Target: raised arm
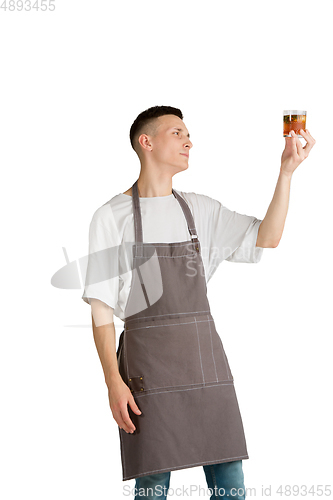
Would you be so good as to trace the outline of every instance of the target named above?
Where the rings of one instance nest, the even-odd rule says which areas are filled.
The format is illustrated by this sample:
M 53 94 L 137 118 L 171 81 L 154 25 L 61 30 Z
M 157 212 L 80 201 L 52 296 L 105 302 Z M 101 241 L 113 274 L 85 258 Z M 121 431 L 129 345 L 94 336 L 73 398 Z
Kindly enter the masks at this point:
M 300 130 L 300 133 L 307 142 L 304 148 L 295 133 L 291 131 L 292 137 L 285 137 L 285 148 L 282 154 L 280 172 L 275 191 L 273 197 L 266 214 L 260 225 L 257 239 L 256 246 L 261 247 L 277 247 L 281 239 L 288 210 L 291 181 L 292 175 L 301 162 L 307 158 L 312 148 L 316 142 L 314 138 L 310 135 L 309 131 Z

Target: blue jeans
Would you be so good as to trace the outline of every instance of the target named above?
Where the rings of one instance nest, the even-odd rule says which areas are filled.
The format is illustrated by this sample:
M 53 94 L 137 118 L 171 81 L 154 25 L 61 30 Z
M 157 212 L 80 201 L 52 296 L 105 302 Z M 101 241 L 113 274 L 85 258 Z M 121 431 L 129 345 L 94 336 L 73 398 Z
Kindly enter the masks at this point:
M 208 488 L 211 490 L 210 500 L 224 498 L 230 500 L 245 500 L 245 495 L 244 476 L 242 466 L 242 459 L 237 461 L 227 462 L 203 466 Z M 171 471 L 167 472 L 144 476 L 136 478 L 135 485 L 136 491 L 135 500 L 149 499 L 150 500 L 166 500 L 170 482 Z M 178 495 L 178 498 L 183 497 L 183 495 Z M 142 495 L 143 491 L 141 488 L 144 488 L 144 495 Z M 177 498 L 176 494 L 172 495 Z

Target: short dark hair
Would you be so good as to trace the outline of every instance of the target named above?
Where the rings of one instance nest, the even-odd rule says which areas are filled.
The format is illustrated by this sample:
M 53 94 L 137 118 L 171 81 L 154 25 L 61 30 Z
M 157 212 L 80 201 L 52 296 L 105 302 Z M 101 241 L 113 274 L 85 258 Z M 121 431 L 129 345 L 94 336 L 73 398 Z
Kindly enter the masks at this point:
M 137 141 L 140 135 L 144 133 L 154 134 L 156 130 L 157 118 L 169 114 L 178 116 L 181 119 L 183 119 L 183 115 L 180 109 L 174 107 L 168 106 L 154 106 L 140 113 L 134 121 L 130 129 L 130 140 L 132 147 L 137 154 L 139 153 L 139 150 Z

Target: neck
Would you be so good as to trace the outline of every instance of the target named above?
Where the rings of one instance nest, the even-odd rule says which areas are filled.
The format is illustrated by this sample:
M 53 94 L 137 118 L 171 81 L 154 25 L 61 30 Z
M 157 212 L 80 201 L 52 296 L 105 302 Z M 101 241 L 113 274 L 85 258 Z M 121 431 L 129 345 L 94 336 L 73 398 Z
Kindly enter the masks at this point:
M 164 175 L 163 176 L 159 174 L 149 175 L 141 171 L 137 182 L 139 195 L 141 197 L 154 197 L 167 196 L 172 194 L 172 177 Z

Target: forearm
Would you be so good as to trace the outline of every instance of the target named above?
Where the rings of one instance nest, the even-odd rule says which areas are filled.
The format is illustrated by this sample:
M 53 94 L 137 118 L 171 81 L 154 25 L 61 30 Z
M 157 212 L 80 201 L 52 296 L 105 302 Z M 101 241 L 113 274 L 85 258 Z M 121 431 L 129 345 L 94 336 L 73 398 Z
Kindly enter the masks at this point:
M 266 214 L 259 227 L 258 235 L 257 239 L 256 246 L 261 247 L 276 247 L 281 239 L 287 214 L 289 203 L 291 180 L 292 175 L 284 173 L 280 170 L 279 176 L 273 197 Z
M 113 311 L 111 307 L 107 317 L 105 314 L 105 308 L 101 306 L 100 301 L 94 302 L 92 300 L 92 320 L 93 334 L 96 347 L 103 370 L 106 384 L 110 388 L 114 383 L 118 382 L 121 378 L 118 367 L 116 348 L 116 336 L 113 318 Z

